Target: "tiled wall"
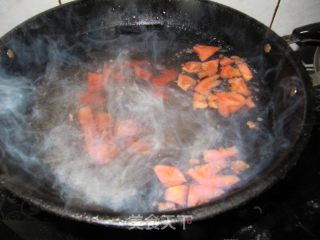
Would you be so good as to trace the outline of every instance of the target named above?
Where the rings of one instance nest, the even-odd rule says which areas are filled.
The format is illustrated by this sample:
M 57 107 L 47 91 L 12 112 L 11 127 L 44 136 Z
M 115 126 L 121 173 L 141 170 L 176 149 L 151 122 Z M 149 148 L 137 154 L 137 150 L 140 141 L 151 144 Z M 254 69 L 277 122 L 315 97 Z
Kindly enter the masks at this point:
M 279 9 L 274 21 L 273 28 L 279 35 L 289 34 L 295 27 L 314 22 L 320 22 L 320 0 L 281 0 Z M 59 1 L 63 4 L 74 0 L 0 0 L 0 36 L 1 36 L 20 23 L 29 18 L 37 14 L 60 4 Z M 239 10 L 255 18 L 266 25 L 270 25 L 271 20 L 278 0 L 215 0 L 218 2 Z

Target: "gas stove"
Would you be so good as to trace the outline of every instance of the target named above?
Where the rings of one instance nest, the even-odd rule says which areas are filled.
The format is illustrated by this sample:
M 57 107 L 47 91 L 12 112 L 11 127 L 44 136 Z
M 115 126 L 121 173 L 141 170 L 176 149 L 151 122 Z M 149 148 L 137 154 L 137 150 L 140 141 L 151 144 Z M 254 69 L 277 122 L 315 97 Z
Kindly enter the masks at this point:
M 42 240 L 49 239 L 60 240 L 65 239 L 69 240 L 118 238 L 122 239 L 138 237 L 142 239 L 172 237 L 170 238 L 191 239 L 252 239 L 262 240 L 277 239 L 304 239 L 313 240 L 320 239 L 320 150 L 319 146 L 320 136 L 320 85 L 315 88 L 316 101 L 315 108 L 317 121 L 308 145 L 294 169 L 282 180 L 269 190 L 245 205 L 214 218 L 196 222 L 187 222 L 184 228 L 180 226 L 173 226 L 165 229 L 133 230 L 122 230 L 78 222 L 50 214 L 16 197 L 4 189 L 0 189 L 0 227 L 1 239 L 20 240 Z M 319 74 L 314 72 L 313 63 L 313 57 L 316 47 L 303 47 L 298 52 L 311 77 L 315 78 L 314 82 L 318 81 Z

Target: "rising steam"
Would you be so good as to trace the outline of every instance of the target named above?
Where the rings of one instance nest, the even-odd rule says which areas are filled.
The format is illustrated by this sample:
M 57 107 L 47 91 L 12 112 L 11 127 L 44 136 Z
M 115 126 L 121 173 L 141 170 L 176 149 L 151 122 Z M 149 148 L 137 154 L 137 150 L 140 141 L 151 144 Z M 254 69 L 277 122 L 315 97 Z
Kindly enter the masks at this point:
M 189 159 L 202 158 L 202 153 L 208 149 L 237 145 L 242 159 L 250 163 L 251 167 L 245 175 L 241 177 L 244 182 L 256 175 L 273 157 L 276 152 L 274 144 L 276 138 L 283 137 L 281 148 L 288 148 L 290 140 L 284 135 L 278 136 L 303 98 L 297 98 L 290 109 L 280 110 L 279 118 L 273 119 L 272 112 L 276 109 L 274 99 L 261 100 L 256 97 L 257 109 L 250 112 L 246 109 L 224 121 L 211 110 L 194 111 L 192 107 L 191 96 L 173 85 L 169 87 L 172 98 L 166 102 L 152 94 L 146 86 L 133 80 L 124 82 L 121 86 L 111 83 L 107 86 L 108 98 L 105 107 L 114 119 L 133 119 L 143 127 L 143 140 L 147 141 L 152 147 L 150 155 L 130 155 L 124 151 L 107 165 L 97 165 L 83 149 L 83 134 L 77 122 L 77 112 L 79 108 L 78 97 L 85 87 L 85 75 L 87 71 L 101 71 L 104 62 L 129 60 L 134 57 L 151 61 L 154 66 L 168 66 L 179 70 L 180 64 L 193 56 L 184 53 L 194 44 L 183 39 L 189 39 L 187 34 L 177 30 L 168 29 L 152 30 L 141 27 L 138 32 L 121 33 L 115 30 L 113 36 L 106 36 L 97 31 L 79 37 L 79 41 L 72 44 L 66 43 L 63 37 L 57 39 L 39 38 L 27 46 L 14 40 L 8 43 L 15 52 L 20 63 L 26 61 L 25 66 L 36 60 L 36 67 L 27 70 L 36 71 L 44 63 L 38 74 L 30 74 L 17 76 L 9 73 L 4 69 L 0 71 L 0 139 L 3 149 L 11 159 L 0 162 L 1 167 L 7 180 L 17 178 L 16 172 L 8 166 L 13 165 L 33 174 L 32 170 L 35 165 L 40 179 L 50 175 L 54 187 L 67 204 L 71 205 L 76 201 L 86 205 L 95 205 L 115 211 L 126 212 L 151 211 L 162 195 L 162 187 L 155 177 L 152 169 L 157 164 L 170 164 L 186 170 L 189 166 Z M 251 87 L 254 96 L 258 94 L 263 86 L 263 79 L 256 79 Z M 257 129 L 248 131 L 245 124 L 247 120 L 255 120 L 258 125 Z M 32 190 L 35 186 L 22 183 Z M 46 54 L 36 53 L 44 49 Z M 70 116 L 75 120 L 70 122 Z M 281 95 L 287 99 L 286 94 Z M 277 124 L 274 129 L 273 123 Z

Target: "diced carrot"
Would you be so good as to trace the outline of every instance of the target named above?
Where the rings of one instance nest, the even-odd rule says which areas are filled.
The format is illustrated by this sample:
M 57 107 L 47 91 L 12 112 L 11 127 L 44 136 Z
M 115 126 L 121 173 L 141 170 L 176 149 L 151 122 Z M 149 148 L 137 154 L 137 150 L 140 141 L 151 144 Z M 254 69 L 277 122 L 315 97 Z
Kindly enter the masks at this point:
M 188 170 L 187 173 L 190 177 L 196 181 L 201 184 L 210 185 L 212 185 L 213 184 L 212 177 L 214 177 L 218 172 L 227 167 L 227 163 L 225 161 L 221 160 L 215 162 L 221 162 L 218 164 L 206 164 L 198 166 L 195 167 Z
M 220 188 L 229 188 L 236 184 L 240 181 L 240 178 L 234 175 L 222 175 L 220 176 L 218 175 L 211 177 L 212 181 L 212 185 L 217 187 Z
M 218 80 L 218 76 L 216 75 L 214 76 L 203 79 L 200 83 L 197 84 L 195 88 L 195 92 L 193 96 L 193 108 L 195 109 L 199 108 L 202 109 L 208 107 L 207 98 L 210 93 L 211 89 L 217 86 L 222 82 Z
M 236 55 L 234 55 L 230 57 L 234 62 L 234 63 L 238 64 L 244 61 L 245 60 Z
M 182 65 L 183 72 L 184 71 L 190 73 L 199 73 L 197 72 L 201 71 L 201 66 L 202 68 L 201 62 L 199 62 L 189 61 Z
M 104 90 L 104 80 L 103 75 L 99 73 L 89 72 L 88 73 L 87 79 L 88 83 L 88 90 L 92 92 L 100 92 Z
M 214 199 L 224 194 L 224 192 L 222 189 L 212 186 L 203 185 L 195 184 L 196 185 L 191 185 L 189 188 L 187 203 L 188 208 L 189 207 L 192 207 L 209 202 L 209 201 Z
M 110 120 L 109 115 L 105 112 L 98 112 L 96 115 L 96 120 L 97 130 L 102 132 L 102 131 L 106 130 L 109 126 Z
M 91 107 L 87 106 L 86 107 L 82 107 L 79 109 L 79 113 L 78 115 L 80 124 L 83 126 L 94 126 L 94 120 L 93 113 Z
M 179 74 L 175 71 L 171 69 L 165 69 L 161 74 L 157 76 L 152 79 L 152 82 L 154 85 L 163 86 L 177 79 L 178 75 Z
M 170 95 L 166 88 L 161 86 L 152 86 L 151 88 L 151 92 L 157 97 L 160 99 L 164 100 L 169 98 L 170 96 Z
M 213 174 L 219 173 L 222 170 L 229 166 L 229 163 L 225 160 L 227 159 L 219 159 L 221 160 L 211 161 L 210 160 L 209 165 L 211 170 Z
M 250 97 L 248 98 L 247 98 L 245 103 L 248 108 L 254 108 L 256 106 L 251 97 Z
M 151 71 L 148 70 L 142 66 L 135 66 L 134 69 L 134 73 L 136 77 L 145 81 L 149 81 L 152 77 L 152 75 Z
M 197 54 L 200 60 L 203 61 L 207 60 L 207 59 L 213 55 L 218 51 L 220 50 L 220 47 L 204 45 L 198 45 L 200 44 L 193 46 L 193 49 Z
M 111 119 L 109 115 L 105 112 L 98 112 L 96 115 L 96 119 L 95 117 L 97 129 L 97 133 L 101 139 L 102 140 L 108 140 L 111 135 L 110 130 L 111 123 Z
M 135 121 L 128 119 L 130 120 L 123 120 L 116 123 L 115 122 L 114 132 L 116 136 L 123 137 L 130 137 L 135 136 L 139 133 L 140 129 L 138 125 Z
M 220 61 L 220 65 L 223 66 L 230 65 L 234 63 L 234 60 L 228 57 L 224 56 L 225 57 L 222 57 Z
M 214 60 L 213 60 L 205 62 L 202 63 L 202 67 L 203 71 L 207 72 L 208 74 L 208 76 L 214 76 L 218 71 L 219 61 L 220 60 L 216 59 Z
M 208 96 L 212 88 L 216 87 L 217 86 L 222 82 L 218 80 L 219 76 L 218 75 L 214 75 L 216 76 L 208 77 L 202 80 L 197 84 L 195 88 L 195 92 L 199 93 L 205 96 Z
M 205 151 L 203 154 L 203 157 L 206 162 L 210 162 L 214 163 L 215 161 L 219 161 L 224 160 L 237 155 L 238 153 L 238 151 L 236 147 L 235 146 L 231 146 L 233 147 L 214 149 Z
M 254 122 L 250 120 L 246 122 L 247 126 L 251 129 L 255 128 L 256 126 L 255 122 Z
M 238 68 L 244 79 L 247 81 L 251 80 L 253 77 L 253 75 L 251 71 L 246 63 L 243 62 L 238 64 Z
M 206 71 L 202 71 L 197 74 L 197 75 L 199 79 L 202 79 L 209 76 L 210 73 Z
M 117 80 L 119 82 L 123 82 L 125 80 L 125 76 L 123 72 L 121 71 L 116 71 L 113 76 L 115 80 Z
M 244 96 L 241 95 L 236 93 L 230 92 L 220 92 L 215 94 L 216 96 L 216 101 L 218 108 L 218 112 L 224 117 L 228 117 L 230 114 L 235 112 L 239 110 L 239 109 L 247 104 L 247 101 Z
M 102 94 L 94 92 L 90 92 L 86 91 L 82 93 L 81 93 L 79 97 L 79 100 L 82 105 L 97 106 L 104 106 L 102 105 L 106 104 L 106 100 L 104 96 Z
M 100 164 L 104 164 L 117 157 L 119 153 L 119 150 L 116 145 L 115 145 L 111 143 L 104 143 L 106 144 L 102 144 L 91 146 L 90 146 L 88 150 L 89 154 L 93 159 L 97 160 Z
M 150 144 L 141 140 L 135 140 L 137 141 L 132 141 L 129 145 L 128 150 L 129 152 L 134 153 L 145 155 L 150 154 Z
M 214 95 L 210 95 L 208 98 L 208 106 L 215 109 L 218 109 L 217 98 L 217 96 L 213 94 Z
M 85 149 L 88 151 L 91 145 L 92 147 L 95 142 L 96 134 L 96 130 L 94 125 L 90 126 L 91 125 L 83 125 L 82 127 L 85 143 Z
M 250 165 L 245 162 L 241 160 L 236 160 L 231 163 L 231 167 L 230 167 L 232 171 L 236 173 L 236 174 L 240 173 L 244 171 L 250 167 Z
M 176 210 L 176 205 L 174 203 L 168 202 L 159 202 L 157 206 L 159 212 L 160 211 L 171 211 Z
M 195 92 L 193 96 L 193 108 L 196 109 L 204 109 L 208 107 L 207 98 L 207 97 L 199 93 Z
M 223 78 L 229 78 L 240 77 L 241 75 L 241 74 L 238 68 L 235 68 L 230 65 L 226 65 L 222 67 L 221 68 L 220 76 Z
M 196 181 L 201 184 L 206 184 L 211 176 L 213 176 L 213 174 L 209 164 L 205 164 L 203 165 L 202 165 L 192 168 L 187 171 L 187 173 L 190 177 Z
M 175 186 L 180 185 L 186 182 L 186 180 L 183 174 L 178 168 L 166 165 L 157 165 L 154 167 L 154 171 L 156 175 L 160 181 L 162 183 L 166 186 Z
M 243 94 L 241 95 L 247 96 L 251 95 L 251 92 L 248 87 L 245 80 L 242 78 L 233 78 L 229 80 L 229 82 L 231 86 L 231 91 L 236 93 Z
M 227 104 L 228 103 L 224 104 L 223 102 L 218 102 L 220 103 L 217 103 L 218 108 L 217 108 L 220 115 L 224 117 L 229 117 L 231 113 Z
M 183 74 L 179 74 L 178 79 L 178 86 L 182 89 L 186 91 L 191 87 L 194 87 L 192 86 L 196 85 L 196 81 L 191 77 L 187 75 Z
M 188 186 L 184 185 L 181 185 L 177 186 L 169 187 L 165 192 L 165 199 L 166 201 L 175 203 L 181 206 L 185 205 L 187 200 L 188 190 Z
M 83 107 L 79 109 L 79 111 L 78 115 L 79 121 L 82 127 L 86 143 L 87 146 L 89 146 L 93 144 L 96 133 L 96 127 L 94 119 L 92 110 L 91 108 L 87 106 L 88 107 Z

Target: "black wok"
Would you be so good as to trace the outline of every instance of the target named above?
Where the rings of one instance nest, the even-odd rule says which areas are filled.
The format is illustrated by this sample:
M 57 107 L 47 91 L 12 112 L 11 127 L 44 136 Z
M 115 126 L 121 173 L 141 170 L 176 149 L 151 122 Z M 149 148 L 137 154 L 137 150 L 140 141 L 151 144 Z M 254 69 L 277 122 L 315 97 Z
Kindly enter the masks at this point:
M 260 113 L 267 119 L 265 126 L 274 138 L 267 151 L 262 156 L 259 151 L 251 151 L 252 162 L 260 163 L 261 167 L 242 185 L 234 189 L 221 199 L 197 207 L 165 213 L 174 216 L 169 221 L 173 223 L 182 222 L 181 215 L 191 215 L 195 220 L 214 216 L 246 202 L 268 188 L 278 180 L 285 177 L 286 172 L 294 166 L 308 139 L 313 124 L 312 103 L 312 90 L 309 78 L 302 66 L 286 42 L 268 28 L 242 13 L 216 3 L 207 1 L 181 1 L 177 0 L 151 1 L 136 0 L 132 1 L 115 1 L 95 0 L 93 1 L 78 1 L 50 10 L 31 19 L 5 35 L 0 41 L 1 53 L 1 76 L 10 79 L 17 79 L 26 83 L 24 91 L 28 93 L 28 83 L 41 85 L 45 80 L 42 75 L 53 66 L 60 69 L 63 74 L 72 74 L 73 69 L 83 65 L 89 69 L 95 67 L 95 61 L 99 60 L 106 51 L 100 51 L 107 48 L 109 53 L 125 44 L 135 46 L 135 42 L 121 42 L 111 47 L 104 42 L 120 35 L 128 35 L 133 39 L 142 32 L 157 31 L 159 38 L 165 42 L 165 51 L 158 53 L 165 55 L 196 43 L 219 43 L 246 58 L 256 71 L 256 77 L 260 91 L 259 96 L 261 103 Z M 22 168 L 24 155 L 32 156 L 34 149 L 28 143 L 33 141 L 31 136 L 15 136 L 15 130 L 8 133 L 7 129 L 20 122 L 14 114 L 2 115 L 0 133 L 2 154 L 1 173 L 1 181 L 4 186 L 20 197 L 50 212 L 82 221 L 117 226 L 141 226 L 162 224 L 166 222 L 163 218 L 129 221 L 130 213 L 109 211 L 103 208 L 91 207 L 87 205 L 67 203 L 52 181 L 53 175 L 44 170 L 44 166 L 36 162 Z M 30 114 L 29 102 L 32 102 L 34 92 L 30 91 L 26 102 L 17 106 L 20 117 Z M 10 137 L 21 145 L 20 152 L 10 150 L 5 140 Z M 67 57 L 57 56 L 51 52 L 52 46 L 66 53 Z M 264 140 L 257 137 L 254 144 L 249 138 L 248 145 L 263 146 Z M 20 130 L 29 128 L 21 122 Z M 149 45 L 145 44 L 146 51 L 151 51 Z M 148 216 L 153 212 L 143 213 L 143 216 Z M 176 60 L 172 59 L 169 63 L 174 65 Z M 154 213 L 156 217 L 164 213 Z M 270 159 L 264 163 L 266 158 Z

